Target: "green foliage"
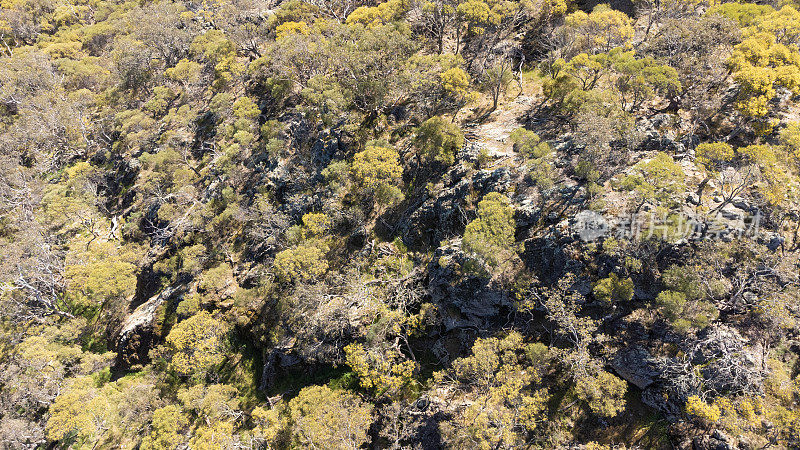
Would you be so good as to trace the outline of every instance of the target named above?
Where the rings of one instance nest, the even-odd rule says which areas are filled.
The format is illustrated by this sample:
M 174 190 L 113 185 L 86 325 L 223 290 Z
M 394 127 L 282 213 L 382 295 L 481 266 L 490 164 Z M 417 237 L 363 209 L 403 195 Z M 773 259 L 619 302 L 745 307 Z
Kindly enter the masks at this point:
M 792 122 L 800 89 L 800 16 L 794 3 L 721 3 L 716 0 L 638 1 L 634 18 L 606 4 L 587 9 L 563 0 L 284 1 L 267 12 L 261 4 L 237 0 L 110 2 L 103 0 L 0 0 L 0 395 L 0 446 L 11 448 L 417 448 L 435 422 L 441 447 L 494 449 L 635 446 L 654 448 L 693 439 L 685 422 L 727 433 L 730 447 L 800 447 L 798 355 L 797 260 L 800 187 L 800 124 Z M 762 209 L 758 239 L 727 234 L 724 242 L 605 239 L 601 244 L 569 240 L 565 218 L 584 208 L 619 217 L 634 210 L 666 214 L 666 229 L 688 214 L 707 225 L 705 237 L 716 237 L 715 215 L 732 231 L 742 226 L 730 213 Z M 648 387 L 672 414 L 668 424 L 635 397 L 606 365 L 631 342 L 608 331 L 607 321 L 621 320 L 651 336 L 644 346 L 670 381 Z M 709 352 L 721 330 L 737 338 L 734 358 Z M 454 165 L 467 137 L 481 147 L 474 164 Z M 646 294 L 657 294 L 650 309 L 633 308 L 634 278 Z M 694 162 L 681 153 L 679 141 L 696 146 Z M 676 333 L 651 332 L 666 324 Z
M 415 143 L 425 157 L 429 160 L 435 160 L 446 165 L 451 165 L 454 161 L 456 153 L 460 150 L 464 143 L 464 135 L 460 128 L 455 124 L 446 120 L 440 116 L 435 116 L 422 123 L 417 129 L 415 139 Z
M 655 202 L 661 204 L 672 205 L 685 190 L 684 180 L 685 176 L 682 167 L 674 162 L 673 158 L 660 151 L 655 157 L 637 163 L 633 168 L 632 173 L 623 177 L 620 184 L 623 189 L 635 192 L 641 202 Z
M 520 153 L 534 159 L 539 159 L 548 157 L 552 153 L 552 149 L 546 141 L 542 141 L 536 133 L 522 128 L 520 128 L 513 131 L 509 137 L 514 144 L 515 150 Z
M 662 281 L 667 289 L 683 293 L 687 299 L 693 300 L 702 298 L 704 294 L 702 287 L 702 283 L 696 268 L 689 266 L 672 265 L 662 272 Z
M 303 389 L 290 401 L 288 406 L 291 426 L 291 441 L 293 446 L 304 447 L 317 447 L 335 449 L 346 449 L 357 448 L 368 442 L 367 431 L 372 421 L 372 406 L 365 404 L 352 394 L 341 391 L 334 391 L 324 386 L 311 386 Z
M 529 175 L 540 189 L 549 189 L 554 183 L 552 174 L 553 170 L 551 162 L 553 151 L 551 147 L 546 141 L 542 141 L 536 133 L 523 128 L 519 128 L 511 133 L 510 138 L 514 144 L 515 150 L 529 158 Z
M 601 280 L 596 283 L 593 289 L 593 293 L 595 298 L 606 304 L 612 305 L 616 305 L 617 303 L 630 301 L 634 293 L 634 284 L 630 278 L 619 278 L 615 273 L 611 273 L 608 277 Z
M 669 99 L 680 93 L 682 88 L 678 73 L 674 68 L 660 63 L 651 57 L 639 57 L 632 51 L 625 51 L 622 47 L 612 49 L 607 53 L 588 54 L 580 52 L 567 63 L 562 59 L 556 60 L 550 67 L 551 77 L 546 80 L 543 86 L 544 93 L 550 98 L 558 101 L 563 109 L 572 113 L 577 112 L 583 104 L 589 102 L 598 97 L 608 96 L 610 90 L 604 89 L 604 82 L 612 88 L 622 109 L 630 111 L 642 108 L 644 104 L 658 96 Z
M 403 195 L 398 186 L 401 181 L 402 172 L 397 151 L 390 147 L 377 145 L 368 145 L 366 149 L 356 154 L 350 169 L 350 173 L 356 186 L 382 206 L 389 206 L 403 199 Z
M 614 85 L 619 93 L 623 109 L 632 109 L 639 108 L 645 101 L 650 99 L 656 94 L 668 98 L 676 94 L 682 89 L 677 72 L 674 68 L 660 64 L 650 57 L 636 58 L 633 52 L 623 52 L 615 50 L 609 53 L 610 65 L 617 75 L 614 81 Z
M 215 318 L 209 312 L 202 311 L 178 323 L 166 337 L 165 354 L 171 371 L 181 376 L 190 377 L 203 377 L 210 372 L 214 371 L 221 365 L 225 357 L 227 327 L 225 323 Z
M 325 250 L 319 246 L 308 244 L 302 244 L 293 248 L 287 249 L 280 252 L 276 255 L 273 267 L 278 278 L 287 282 L 305 282 L 313 280 L 324 274 L 328 268 L 328 264 L 325 258 Z
M 717 317 L 718 311 L 711 303 L 698 300 L 690 301 L 685 292 L 666 290 L 659 293 L 656 299 L 656 302 L 665 318 L 677 329 L 681 331 L 687 331 L 691 328 L 696 328 L 701 329 L 706 327 Z
M 509 253 L 513 252 L 514 237 L 515 233 L 514 210 L 506 196 L 496 192 L 487 194 L 478 204 L 478 218 L 467 224 L 462 241 L 462 247 L 466 252 L 476 255 L 491 266 L 496 266 L 509 258 Z

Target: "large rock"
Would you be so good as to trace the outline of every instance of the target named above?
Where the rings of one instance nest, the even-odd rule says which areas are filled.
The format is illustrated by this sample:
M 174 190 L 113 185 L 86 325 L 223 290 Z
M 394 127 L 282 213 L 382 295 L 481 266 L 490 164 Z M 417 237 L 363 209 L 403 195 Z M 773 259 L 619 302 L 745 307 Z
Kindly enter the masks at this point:
M 548 238 L 535 238 L 524 241 L 525 246 L 523 254 L 521 255 L 527 267 L 532 270 L 541 282 L 547 284 L 551 284 L 556 282 L 569 272 L 579 274 L 583 272 L 584 264 L 580 261 L 570 258 L 565 250 L 575 240 L 570 237 L 565 236 L 560 239 Z
M 475 264 L 460 248 L 459 242 L 455 242 L 448 246 L 437 249 L 429 270 L 428 291 L 433 301 L 439 306 L 442 313 L 444 325 L 448 330 L 462 328 L 484 329 L 488 327 L 490 320 L 498 316 L 502 307 L 509 306 L 511 302 L 505 290 L 494 287 L 491 280 L 474 274 L 466 273 L 465 268 L 470 264 Z
M 154 334 L 153 326 L 155 321 L 158 309 L 164 302 L 180 295 L 185 288 L 181 285 L 176 285 L 165 289 L 139 306 L 125 318 L 115 340 L 115 348 L 117 355 L 115 365 L 118 369 L 126 369 L 136 364 L 146 363 L 149 351 L 153 346 L 157 338 Z
M 636 346 L 624 349 L 618 352 L 613 359 L 611 364 L 613 368 L 620 377 L 633 384 L 639 388 L 644 389 L 653 384 L 660 373 L 657 363 L 647 350 L 641 347 Z

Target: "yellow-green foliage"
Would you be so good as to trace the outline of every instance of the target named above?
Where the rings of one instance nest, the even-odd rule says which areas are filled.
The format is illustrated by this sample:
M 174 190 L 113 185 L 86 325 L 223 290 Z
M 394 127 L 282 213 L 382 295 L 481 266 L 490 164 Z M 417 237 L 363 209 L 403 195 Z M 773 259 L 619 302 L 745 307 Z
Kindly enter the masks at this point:
M 87 325 L 87 320 L 82 317 L 63 321 L 57 325 L 43 326 L 36 326 L 29 329 L 30 334 L 14 346 L 4 347 L 10 350 L 3 355 L 4 373 L 2 379 L 4 384 L 3 391 L 11 403 L 15 404 L 16 414 L 35 414 L 41 410 L 42 404 L 49 404 L 62 391 L 69 377 L 91 376 L 98 382 L 107 379 L 108 369 L 114 361 L 114 353 L 95 353 L 83 350 L 80 346 L 83 330 Z M 6 330 L 6 322 L 1 329 Z
M 567 16 L 565 21 L 566 26 L 574 30 L 576 37 L 576 45 L 582 50 L 587 50 L 591 52 L 606 52 L 615 47 L 624 45 L 632 38 L 634 33 L 633 22 L 625 13 L 612 9 L 606 4 L 597 5 L 589 14 L 582 11 L 577 11 Z
M 514 210 L 507 197 L 497 192 L 487 194 L 478 204 L 478 218 L 469 223 L 466 227 L 462 241 L 462 248 L 467 252 L 478 256 L 490 265 L 495 266 L 508 258 L 508 253 L 512 251 L 516 226 L 514 220 Z
M 201 425 L 195 432 L 189 442 L 189 448 L 200 450 L 214 450 L 222 448 L 231 448 L 239 444 L 237 437 L 235 435 L 235 425 L 231 422 L 215 422 L 210 425 Z
M 721 416 L 721 412 L 718 406 L 706 403 L 699 396 L 692 396 L 687 399 L 685 407 L 687 414 L 695 416 L 703 422 L 711 424 L 718 422 Z
M 732 2 L 730 3 L 725 3 L 714 6 L 708 9 L 708 14 L 718 14 L 738 22 L 739 26 L 743 28 L 752 26 L 758 24 L 767 15 L 775 11 L 770 5 L 763 5 L 752 3 L 744 3 Z
M 99 173 L 97 169 L 87 162 L 80 162 L 65 169 L 61 182 L 52 184 L 47 187 L 43 197 L 44 216 L 48 222 L 66 232 L 72 232 L 80 230 L 95 232 L 105 224 L 98 216 L 96 205 L 100 200 L 97 195 L 97 187 L 96 178 Z
M 403 195 L 398 186 L 401 182 L 402 170 L 399 161 L 399 154 L 393 148 L 383 145 L 367 145 L 365 150 L 356 154 L 349 171 L 356 185 L 374 198 L 380 205 L 389 205 L 402 199 Z
M 206 311 L 202 311 L 180 322 L 171 330 L 166 339 L 166 345 L 169 369 L 182 376 L 203 376 L 207 373 L 215 370 L 225 359 L 225 340 L 227 332 L 227 325 L 214 317 Z
M 796 44 L 800 43 L 800 14 L 794 5 L 787 4 L 779 10 L 764 15 L 757 20 L 753 21 L 753 28 L 747 32 L 753 33 L 764 32 L 774 35 L 778 42 L 787 45 Z
M 135 447 L 137 436 L 126 433 L 129 427 L 140 428 L 150 419 L 150 412 L 160 403 L 153 382 L 146 378 L 133 377 L 123 378 L 115 382 L 100 385 L 96 377 L 79 377 L 69 381 L 50 408 L 50 416 L 46 425 L 47 438 L 54 441 L 74 439 L 78 448 L 92 448 L 116 445 L 126 447 Z M 140 411 L 140 415 L 131 415 L 129 411 Z
M 116 299 L 126 299 L 133 295 L 136 287 L 136 277 L 137 267 L 135 263 L 139 255 L 123 247 L 116 242 L 94 239 L 76 238 L 71 245 L 66 259 L 65 274 L 68 286 L 69 302 L 79 311 L 91 314 L 98 308 Z
M 734 72 L 734 79 L 739 84 L 740 90 L 736 105 L 743 114 L 757 118 L 766 116 L 769 112 L 769 102 L 776 96 L 776 87 L 780 86 L 790 90 L 795 94 L 800 93 L 800 55 L 795 47 L 790 47 L 778 41 L 774 34 L 767 32 L 755 32 L 736 47 L 729 61 L 729 65 Z
M 674 162 L 673 158 L 665 153 L 659 152 L 654 158 L 637 163 L 630 174 L 625 176 L 620 183 L 622 188 L 636 193 L 641 202 L 651 201 L 670 206 L 685 189 L 684 180 L 685 176 L 682 167 Z
M 184 84 L 188 84 L 193 82 L 197 82 L 201 74 L 202 66 L 198 63 L 186 59 L 181 59 L 175 66 L 165 70 L 165 76 L 170 79 Z
M 287 0 L 266 11 L 262 1 L 0 0 L 0 414 L 0 448 L 302 449 L 417 448 L 433 434 L 442 448 L 486 449 L 660 447 L 692 440 L 696 427 L 653 421 L 638 400 L 626 406 L 627 384 L 605 365 L 626 344 L 626 335 L 611 335 L 602 318 L 613 305 L 633 329 L 671 328 L 642 343 L 655 358 L 699 363 L 711 322 L 741 334 L 746 352 L 764 358 L 746 390 L 725 381 L 725 358 L 686 366 L 694 380 L 689 401 L 659 383 L 650 388 L 683 417 L 668 418 L 726 432 L 732 446 L 800 448 L 800 378 L 797 374 L 798 291 L 795 284 L 800 196 L 800 123 L 792 123 L 800 91 L 800 15 L 794 2 L 724 3 L 720 0 L 637 0 L 635 18 L 604 4 L 592 6 L 561 0 Z M 585 207 L 618 216 L 634 209 L 666 215 L 665 237 L 687 213 L 725 215 L 746 204 L 765 210 L 761 238 L 673 245 L 655 241 L 584 243 L 559 238 L 564 218 Z M 494 145 L 484 145 L 473 165 L 456 159 L 468 136 L 476 142 L 495 141 L 509 153 L 489 167 Z M 697 172 L 683 166 L 670 140 L 695 142 Z M 649 305 L 633 305 L 634 279 L 656 297 Z M 484 316 L 476 303 L 505 298 L 514 302 Z M 706 236 L 716 236 L 719 223 L 709 224 Z M 509 92 L 520 97 L 499 102 Z
M 520 128 L 513 131 L 509 137 L 514 144 L 515 150 L 528 157 L 535 159 L 539 159 L 547 157 L 552 153 L 552 149 L 548 143 L 544 141 L 535 133 L 524 128 Z
M 459 103 L 466 102 L 470 100 L 473 96 L 470 90 L 470 77 L 464 70 L 458 67 L 452 67 L 440 73 L 439 76 L 442 88 Z
M 630 278 L 619 278 L 615 273 L 611 273 L 608 277 L 597 282 L 593 289 L 594 297 L 607 304 L 614 304 L 631 300 L 634 293 L 634 284 Z
M 575 390 L 578 398 L 586 402 L 593 413 L 603 417 L 614 417 L 624 410 L 626 403 L 624 398 L 627 391 L 627 383 L 623 380 L 608 372 L 600 370 L 596 376 L 587 375 L 576 378 L 575 383 Z
M 748 146 L 739 148 L 737 151 L 746 161 L 756 165 L 765 170 L 773 169 L 778 161 L 777 156 L 771 146 L 767 145 L 750 145 Z
M 346 19 L 346 23 L 351 24 L 362 24 L 370 27 L 374 27 L 400 19 L 406 12 L 410 6 L 404 0 L 390 0 L 380 3 L 376 6 L 361 6 L 355 9 Z
M 469 0 L 458 4 L 456 8 L 457 14 L 463 23 L 467 25 L 466 33 L 471 36 L 484 34 L 488 29 L 500 26 L 505 20 L 513 16 L 519 10 L 519 4 L 510 1 L 496 0 Z
M 366 349 L 360 344 L 351 344 L 345 347 L 346 361 L 359 378 L 361 386 L 373 393 L 377 397 L 385 395 L 391 397 L 402 394 L 402 389 L 410 384 L 417 369 L 417 364 L 413 361 L 408 360 L 398 351 L 394 349 Z
M 59 395 L 50 409 L 50 416 L 46 428 L 48 438 L 52 440 L 64 439 L 74 434 L 79 441 L 95 443 L 102 439 L 103 425 L 107 419 L 106 415 L 111 407 L 108 403 L 108 399 L 98 395 L 93 379 L 86 377 L 74 380 L 69 388 Z
M 228 289 L 231 285 L 235 286 L 235 282 L 231 266 L 227 263 L 222 263 L 205 271 L 200 278 L 200 282 L 197 284 L 199 289 L 208 295 L 219 295 L 227 291 L 236 289 Z
M 784 204 L 789 194 L 795 187 L 797 183 L 797 179 L 791 175 L 791 171 L 786 172 L 783 157 L 778 155 L 773 147 L 769 145 L 749 145 L 749 146 L 738 148 L 737 152 L 742 158 L 744 162 L 752 164 L 758 167 L 761 177 L 761 181 L 757 186 L 758 190 L 764 198 L 770 205 L 777 206 Z
M 703 143 L 697 146 L 695 151 L 696 163 L 703 167 L 707 171 L 712 172 L 716 171 L 723 164 L 732 160 L 734 156 L 734 152 L 732 147 L 726 143 L 722 142 L 717 142 L 713 143 Z
M 453 423 L 442 424 L 442 432 L 454 446 L 487 449 L 519 445 L 526 441 L 526 434 L 536 429 L 542 420 L 547 400 L 547 391 L 538 387 L 549 357 L 547 348 L 540 344 L 525 345 L 520 334 L 513 332 L 503 338 L 478 339 L 473 346 L 471 355 L 454 361 L 450 370 L 436 373 L 434 379 L 441 383 L 455 383 L 463 389 L 467 406 L 460 411 Z
M 328 263 L 325 257 L 325 251 L 317 246 L 309 244 L 302 244 L 293 248 L 287 249 L 280 252 L 276 255 L 273 268 L 278 278 L 287 282 L 303 282 L 312 280 L 321 276 L 328 270 Z
M 367 431 L 372 421 L 372 406 L 364 403 L 355 396 L 349 393 L 341 391 L 335 391 L 325 386 L 311 386 L 303 389 L 289 403 L 289 410 L 291 429 L 291 439 L 292 445 L 301 448 L 351 449 L 359 447 L 368 441 Z
M 331 228 L 333 224 L 333 220 L 327 215 L 323 213 L 307 213 L 301 218 L 304 226 L 304 233 L 309 237 L 319 237 L 325 235 Z
M 275 443 L 282 435 L 286 430 L 289 425 L 289 417 L 285 410 L 285 404 L 281 404 L 269 409 L 258 406 L 251 412 L 251 419 L 255 425 L 253 432 L 254 436 L 261 439 L 271 444 Z
M 435 116 L 422 123 L 418 128 L 416 132 L 415 143 L 425 157 L 430 160 L 435 160 L 447 165 L 453 164 L 456 153 L 460 150 L 464 143 L 464 135 L 459 126 L 447 120 L 440 116 Z
M 184 437 L 183 430 L 189 423 L 186 413 L 177 405 L 168 405 L 154 411 L 152 420 L 150 433 L 143 438 L 140 447 L 143 450 L 154 450 L 168 448 L 175 448 L 184 441 Z
M 658 294 L 656 301 L 666 319 L 679 330 L 685 331 L 691 328 L 704 328 L 720 314 L 712 303 L 702 300 L 706 295 L 696 267 L 688 266 L 683 267 L 674 265 L 666 269 L 662 274 L 662 281 L 667 289 Z
M 658 63 L 651 57 L 638 58 L 632 52 L 624 52 L 613 49 L 609 54 L 610 65 L 616 73 L 614 85 L 619 93 L 623 109 L 631 109 L 640 107 L 647 100 L 658 94 L 664 97 L 669 97 L 679 92 L 681 88 L 677 72 L 674 68 Z
M 553 186 L 553 170 L 551 162 L 553 151 L 551 147 L 547 142 L 542 140 L 535 132 L 520 128 L 513 131 L 509 137 L 514 143 L 514 149 L 529 158 L 529 166 L 530 170 L 529 175 L 540 189 L 547 189 Z
M 800 122 L 791 122 L 780 132 L 779 139 L 780 143 L 784 150 L 792 159 L 795 166 L 794 170 L 797 171 L 800 163 Z
M 198 384 L 178 392 L 178 398 L 187 410 L 193 411 L 196 416 L 201 418 L 206 424 L 232 419 L 231 413 L 240 409 L 240 404 L 237 397 L 238 393 L 236 389 L 232 386 L 223 384 L 216 384 L 208 385 Z
M 308 26 L 305 21 L 296 22 L 292 21 L 288 21 L 281 24 L 276 27 L 276 39 L 282 39 L 294 33 L 298 33 L 303 35 L 307 35 L 311 32 Z

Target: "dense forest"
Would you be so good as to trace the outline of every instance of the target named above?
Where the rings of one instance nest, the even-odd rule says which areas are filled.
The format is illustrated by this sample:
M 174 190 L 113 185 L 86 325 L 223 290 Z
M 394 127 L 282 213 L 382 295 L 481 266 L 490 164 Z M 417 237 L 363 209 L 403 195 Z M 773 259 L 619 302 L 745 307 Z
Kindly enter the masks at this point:
M 609 5 L 573 0 L 119 0 L 0 0 L 0 448 L 257 449 L 529 449 L 729 449 L 800 448 L 800 4 L 785 0 L 746 3 L 709 0 L 614 0 Z

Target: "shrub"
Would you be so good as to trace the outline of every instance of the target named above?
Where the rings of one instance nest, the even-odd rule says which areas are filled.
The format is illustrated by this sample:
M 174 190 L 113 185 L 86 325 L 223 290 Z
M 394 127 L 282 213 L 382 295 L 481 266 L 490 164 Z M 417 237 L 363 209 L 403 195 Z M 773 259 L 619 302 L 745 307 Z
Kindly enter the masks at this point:
M 505 254 L 511 251 L 514 241 L 515 230 L 514 211 L 507 196 L 494 192 L 486 195 L 478 205 L 478 218 L 469 223 L 466 227 L 462 241 L 462 247 L 464 251 L 478 256 L 492 266 L 498 265 Z

